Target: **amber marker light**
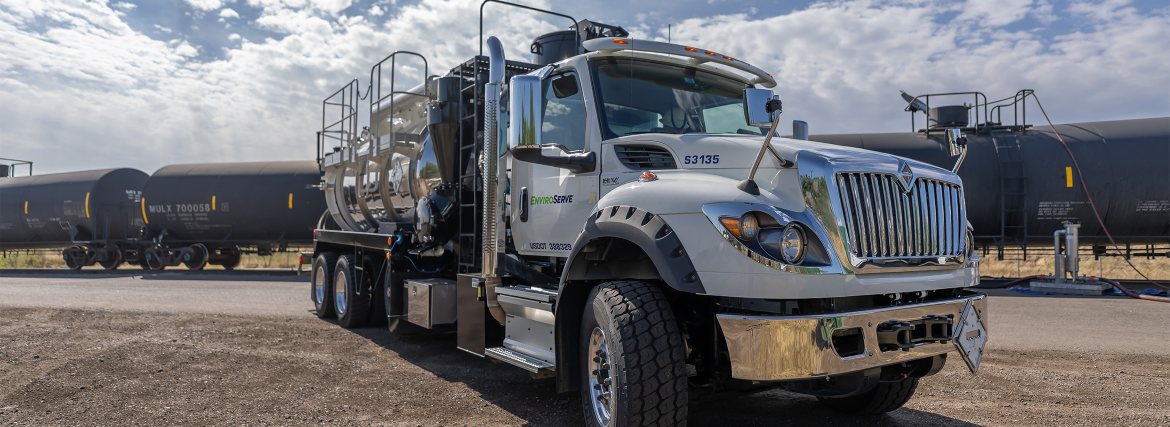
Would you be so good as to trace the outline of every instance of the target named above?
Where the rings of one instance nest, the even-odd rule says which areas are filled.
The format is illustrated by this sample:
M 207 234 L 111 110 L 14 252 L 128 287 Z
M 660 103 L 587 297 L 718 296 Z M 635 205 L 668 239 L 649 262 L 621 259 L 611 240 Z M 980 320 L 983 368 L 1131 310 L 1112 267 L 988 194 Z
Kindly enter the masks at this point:
M 711 51 L 705 51 L 704 53 L 709 56 L 715 56 L 719 55 L 715 52 Z
M 720 221 L 724 228 L 728 230 L 734 237 L 738 238 L 742 238 L 742 233 L 740 227 L 740 222 L 739 218 L 733 217 L 721 217 Z
M 693 47 L 684 47 L 684 51 L 685 50 L 689 52 L 698 52 L 698 49 Z
M 616 38 L 612 39 L 612 42 L 616 44 L 625 45 L 629 44 L 628 40 L 620 38 Z
M 729 61 L 734 61 L 734 58 L 726 55 L 723 55 L 722 58 Z
M 655 173 L 648 171 L 644 172 L 643 172 L 639 178 L 640 181 L 645 182 L 654 181 L 658 179 L 657 175 Z

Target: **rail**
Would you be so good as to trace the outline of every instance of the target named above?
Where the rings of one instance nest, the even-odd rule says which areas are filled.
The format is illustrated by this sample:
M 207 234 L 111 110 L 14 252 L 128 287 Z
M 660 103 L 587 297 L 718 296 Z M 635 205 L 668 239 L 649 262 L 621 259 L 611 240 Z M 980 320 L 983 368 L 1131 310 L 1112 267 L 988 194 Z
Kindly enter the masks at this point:
M 357 104 L 360 94 L 359 83 L 357 79 L 353 79 L 347 84 L 330 95 L 322 101 L 322 120 L 321 129 L 317 134 L 317 161 L 320 171 L 324 170 L 324 156 L 330 151 L 339 150 L 350 145 L 358 132 L 358 123 Z M 326 147 L 333 144 L 331 148 Z

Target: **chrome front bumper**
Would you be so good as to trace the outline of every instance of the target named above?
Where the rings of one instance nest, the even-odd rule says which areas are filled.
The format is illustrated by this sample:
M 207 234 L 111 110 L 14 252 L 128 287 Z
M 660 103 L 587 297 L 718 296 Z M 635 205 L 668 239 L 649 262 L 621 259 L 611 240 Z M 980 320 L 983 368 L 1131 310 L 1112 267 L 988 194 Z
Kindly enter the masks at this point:
M 717 318 L 725 338 L 732 366 L 732 376 L 737 379 L 767 381 L 806 379 L 848 373 L 942 354 L 956 350 L 953 341 L 942 343 L 925 343 L 906 350 L 880 350 L 878 342 L 878 326 L 889 321 L 913 321 L 932 316 L 948 317 L 956 324 L 967 304 L 971 304 L 986 323 L 986 301 L 984 295 L 978 294 L 962 298 L 911 305 L 845 313 L 804 316 L 760 316 L 729 314 L 718 314 Z M 833 346 L 832 333 L 838 329 L 860 328 L 865 349 L 859 354 L 842 358 Z

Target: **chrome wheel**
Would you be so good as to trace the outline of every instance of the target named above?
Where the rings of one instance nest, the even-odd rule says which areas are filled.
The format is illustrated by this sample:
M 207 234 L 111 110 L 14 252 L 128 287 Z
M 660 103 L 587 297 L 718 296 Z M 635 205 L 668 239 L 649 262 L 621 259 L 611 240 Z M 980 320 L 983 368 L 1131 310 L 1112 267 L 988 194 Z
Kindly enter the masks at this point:
M 594 417 L 598 425 L 608 425 L 613 411 L 614 401 L 611 390 L 613 380 L 610 370 L 609 351 L 604 332 L 598 327 L 594 327 L 589 340 L 588 356 L 589 388 Z
M 325 293 L 326 269 L 324 265 L 318 265 L 314 272 L 312 280 L 313 294 L 316 302 L 319 306 L 324 305 L 325 297 Z
M 346 312 L 347 307 L 346 290 L 346 278 L 347 272 L 340 271 L 335 274 L 334 287 L 336 315 L 339 317 L 343 316 Z

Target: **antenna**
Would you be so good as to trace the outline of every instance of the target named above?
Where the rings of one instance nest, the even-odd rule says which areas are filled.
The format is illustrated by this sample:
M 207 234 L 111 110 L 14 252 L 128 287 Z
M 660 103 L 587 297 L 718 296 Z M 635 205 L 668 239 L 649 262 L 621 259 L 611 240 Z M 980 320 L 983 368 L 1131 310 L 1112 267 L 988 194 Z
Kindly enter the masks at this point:
M 668 43 L 671 43 L 671 24 L 668 24 Z

